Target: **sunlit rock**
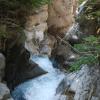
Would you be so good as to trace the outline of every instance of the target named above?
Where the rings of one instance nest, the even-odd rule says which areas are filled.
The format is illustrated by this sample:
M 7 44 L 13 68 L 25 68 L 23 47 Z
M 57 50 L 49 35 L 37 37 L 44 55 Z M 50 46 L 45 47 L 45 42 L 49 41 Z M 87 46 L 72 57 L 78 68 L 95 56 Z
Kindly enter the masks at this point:
M 49 5 L 48 10 L 48 19 L 47 24 L 48 22 L 49 33 L 50 33 L 56 36 L 56 35 L 60 35 L 58 36 L 63 37 L 67 31 L 74 21 L 74 17 L 76 10 L 77 6 L 76 8 L 77 4 L 77 1 L 75 0 L 53 0 L 51 4 Z
M 40 54 L 45 55 L 51 56 L 51 53 L 54 48 L 55 43 L 56 45 L 56 41 L 55 37 L 54 37 L 50 35 L 48 36 L 41 42 L 40 47 L 40 51 L 39 49 L 40 53 Z
M 25 30 L 24 30 L 26 37 L 25 48 L 26 46 L 27 50 L 34 54 L 39 54 L 39 46 L 40 42 L 44 39 L 44 34 L 46 30 L 47 32 L 48 26 L 47 28 L 47 24 L 46 20 L 47 22 L 48 12 L 48 5 L 45 5 L 39 8 L 40 9 L 35 9 L 32 14 L 27 17 L 27 20 L 25 26 Z
M 100 87 L 99 89 L 100 85 L 99 87 L 100 83 L 100 78 L 99 80 L 100 76 L 100 73 L 99 66 L 92 66 L 90 67 L 86 65 L 83 65 L 80 71 L 74 72 L 76 73 L 71 73 L 67 75 L 66 74 L 65 82 L 67 89 L 69 92 L 74 92 L 75 94 L 73 99 L 76 100 L 99 100 L 100 98 Z

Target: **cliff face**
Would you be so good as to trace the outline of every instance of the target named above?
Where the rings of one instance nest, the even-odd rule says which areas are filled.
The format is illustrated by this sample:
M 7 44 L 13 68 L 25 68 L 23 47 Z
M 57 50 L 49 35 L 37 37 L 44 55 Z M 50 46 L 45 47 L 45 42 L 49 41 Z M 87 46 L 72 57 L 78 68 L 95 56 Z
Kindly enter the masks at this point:
M 58 35 L 57 36 L 63 37 L 64 35 L 72 24 L 73 24 L 74 20 L 74 17 L 76 13 L 77 3 L 77 1 L 75 0 L 52 0 L 52 2 L 48 5 L 43 6 L 40 8 L 35 10 L 31 15 L 27 17 L 27 21 L 25 25 L 25 29 L 24 31 L 27 38 L 25 44 L 26 48 L 31 52 L 37 54 L 41 53 L 41 42 L 46 39 L 49 39 L 51 41 L 49 37 L 50 37 L 50 35 L 54 36 Z M 49 43 L 48 46 L 44 49 L 49 49 L 45 52 L 50 55 L 50 48 L 46 48 L 49 47 Z M 44 47 L 45 47 L 46 44 L 43 45 L 43 42 L 42 45 Z M 48 34 L 44 34 L 47 32 L 48 30 Z M 46 35 L 50 34 L 49 35 L 49 36 Z M 38 46 L 39 44 L 40 46 L 40 47 Z M 44 52 L 43 50 L 42 53 Z M 54 42 L 53 40 L 52 42 Z M 52 46 L 51 48 L 53 48 Z
M 31 15 L 27 17 L 27 20 L 25 26 L 25 30 L 24 30 L 26 37 L 25 47 L 32 53 L 38 54 L 39 53 L 38 49 L 39 50 L 38 42 L 39 44 L 44 38 L 44 33 L 47 29 L 47 25 L 46 21 L 48 17 L 48 5 L 44 5 L 46 6 L 43 6 L 40 8 L 34 11 L 32 15 L 31 13 Z
M 53 0 L 51 4 L 49 5 L 48 10 L 48 22 L 47 20 L 48 24 L 48 28 L 49 32 L 50 33 L 54 35 L 58 35 L 62 37 L 63 35 L 64 37 L 64 32 L 65 34 L 74 21 L 74 16 L 76 12 L 77 5 L 77 1 L 75 0 Z

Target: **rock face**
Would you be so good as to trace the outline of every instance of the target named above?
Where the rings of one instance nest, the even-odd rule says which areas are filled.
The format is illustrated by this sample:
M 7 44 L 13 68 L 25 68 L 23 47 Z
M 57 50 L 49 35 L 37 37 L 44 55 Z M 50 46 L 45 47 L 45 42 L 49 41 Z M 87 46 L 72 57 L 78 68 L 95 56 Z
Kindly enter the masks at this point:
M 79 56 L 77 55 L 79 54 L 74 53 L 70 46 L 71 45 L 60 43 L 62 44 L 57 45 L 57 46 L 52 52 L 52 58 L 56 59 L 54 60 L 58 62 L 56 63 L 59 63 L 62 67 L 66 67 L 68 65 L 69 66 L 72 61 Z M 68 43 L 67 41 L 66 43 Z
M 0 100 L 13 100 L 10 95 L 10 91 L 5 84 L 1 83 L 0 84 Z
M 39 51 L 39 46 L 38 45 L 44 38 L 44 33 L 47 29 L 48 28 L 47 25 L 47 21 L 46 23 L 48 16 L 48 5 L 44 5 L 46 6 L 42 6 L 41 8 L 34 10 L 32 15 L 28 16 L 27 21 L 25 26 L 25 30 L 23 31 L 25 31 L 26 39 L 25 47 L 32 53 L 34 54 L 38 54 L 39 53 L 38 49 Z
M 59 84 L 63 81 L 64 77 L 64 74 L 62 73 L 58 70 L 54 69 L 52 63 L 47 56 L 32 56 L 32 58 L 30 58 L 42 68 L 48 72 L 47 74 L 40 76 L 34 79 L 32 79 L 28 81 L 23 83 L 14 89 L 14 91 L 12 91 L 12 95 L 15 100 L 67 100 L 65 99 L 66 97 L 67 96 L 62 96 L 61 91 L 62 93 L 62 88 L 61 90 L 60 88 L 58 93 L 56 93 L 58 87 L 59 89 Z
M 100 87 L 99 89 L 100 85 L 100 71 L 99 66 L 96 66 L 90 67 L 86 65 L 87 66 L 83 66 L 81 70 L 77 72 L 69 74 L 67 76 L 65 80 L 65 82 L 67 86 L 67 88 L 69 92 L 73 92 L 74 93 L 73 100 L 100 100 Z
M 30 55 L 29 51 L 27 51 L 23 45 L 24 44 L 16 44 L 6 52 L 9 52 L 7 53 L 6 62 L 7 64 L 5 70 L 5 81 L 7 81 L 7 84 L 10 89 L 11 90 L 12 90 L 18 85 L 30 79 L 46 73 L 47 72 L 42 69 L 35 63 L 29 60 L 30 59 Z
M 5 63 L 5 58 L 0 52 L 0 82 L 4 76 Z
M 62 36 L 60 37 L 64 36 L 64 32 L 65 34 L 74 21 L 74 17 L 77 5 L 77 1 L 75 0 L 53 0 L 51 4 L 49 5 L 48 10 L 48 22 L 47 20 L 48 24 L 49 32 L 50 33 L 56 36 L 57 35 Z
M 4 72 L 5 68 L 5 59 L 4 55 L 0 53 L 0 100 L 13 100 L 10 95 L 10 91 L 6 85 L 7 84 L 1 83 L 1 80 L 2 82 L 5 74 Z
M 55 43 L 56 45 L 56 41 L 55 37 L 54 37 L 50 35 L 46 37 L 40 44 L 40 49 L 39 50 L 41 55 L 46 55 L 51 56 L 51 53 L 54 48 Z
M 85 99 L 90 100 L 95 97 L 99 99 L 98 100 L 100 99 L 100 89 L 99 91 L 98 90 L 99 88 L 97 88 L 100 84 L 99 79 L 100 81 L 99 77 L 100 79 L 100 70 L 99 70 L 95 67 L 93 68 L 85 68 L 83 69 L 85 73 L 86 74 L 82 74 L 84 75 L 80 78 L 79 82 L 80 81 L 76 90 L 76 94 L 75 95 L 74 100 L 87 100 Z M 97 86 L 98 81 L 99 83 Z M 98 93 L 96 92 L 97 91 L 98 91 Z

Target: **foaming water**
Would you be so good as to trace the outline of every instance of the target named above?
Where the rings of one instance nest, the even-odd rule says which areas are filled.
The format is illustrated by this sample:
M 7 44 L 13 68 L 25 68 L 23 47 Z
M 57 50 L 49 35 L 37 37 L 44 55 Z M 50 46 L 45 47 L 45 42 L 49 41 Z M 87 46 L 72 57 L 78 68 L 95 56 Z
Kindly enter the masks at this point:
M 38 65 L 39 63 L 39 66 L 48 72 L 48 73 L 38 77 L 30 80 L 22 84 L 15 88 L 15 89 L 12 93 L 12 95 L 14 99 L 15 100 L 58 100 L 60 99 L 60 95 L 61 95 L 60 93 L 58 97 L 58 94 L 55 93 L 57 93 L 57 89 L 59 85 L 62 81 L 64 78 L 64 74 L 58 70 L 54 68 L 53 67 L 52 63 L 49 59 L 49 58 L 45 56 L 45 57 L 32 56 L 31 59 L 32 60 L 36 62 Z
M 55 70 L 53 66 L 51 61 L 49 60 L 48 56 L 32 56 L 30 59 L 36 63 L 43 69 L 48 72 L 54 72 Z
M 83 11 L 85 7 L 85 6 L 89 0 L 87 0 L 83 1 L 83 3 L 79 6 L 78 10 L 79 8 L 78 14 L 77 12 L 78 17 Z

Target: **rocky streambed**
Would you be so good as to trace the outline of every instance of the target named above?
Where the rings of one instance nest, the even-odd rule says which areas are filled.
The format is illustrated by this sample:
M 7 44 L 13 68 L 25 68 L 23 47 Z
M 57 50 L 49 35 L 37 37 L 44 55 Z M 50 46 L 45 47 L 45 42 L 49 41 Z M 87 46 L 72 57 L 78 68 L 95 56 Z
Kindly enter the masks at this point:
M 79 55 L 74 51 L 72 49 L 70 45 L 79 42 L 80 39 L 82 34 L 79 30 L 79 24 L 77 23 L 71 24 L 75 21 L 74 20 L 73 16 L 75 16 L 76 7 L 76 0 L 73 0 L 68 2 L 60 0 L 56 3 L 55 4 L 56 0 L 54 0 L 51 6 L 46 5 L 41 8 L 40 9 L 35 11 L 32 15 L 28 16 L 24 31 L 26 38 L 25 42 L 24 40 L 15 42 L 16 38 L 13 35 L 10 41 L 6 41 L 7 46 L 2 54 L 0 52 L 0 100 L 100 100 L 100 67 L 98 64 L 93 66 L 84 65 L 80 66 L 80 70 L 75 72 L 69 72 L 64 70 L 63 67 L 68 67 L 67 65 L 71 63 L 70 61 L 72 61 L 78 57 Z M 80 12 L 77 13 L 80 15 L 80 13 L 84 8 L 84 4 L 80 6 Z M 21 34 L 15 34 L 15 36 L 16 36 Z M 3 46 L 0 43 L 0 45 L 2 48 Z M 46 34 L 47 30 L 49 34 Z M 78 38 L 78 34 L 79 35 L 80 38 Z M 85 4 L 88 0 L 86 0 Z M 14 43 L 11 42 L 14 41 Z M 64 9 L 61 8 L 66 8 Z
M 22 83 L 16 87 L 15 87 L 13 91 L 11 91 L 11 95 L 10 96 L 10 91 L 7 87 L 5 83 L 3 82 L 0 83 L 0 100 L 35 100 L 39 99 L 37 100 L 99 100 L 100 98 L 100 87 L 99 89 L 100 81 L 100 69 L 98 65 L 96 66 L 89 66 L 85 65 L 81 66 L 81 70 L 77 71 L 78 72 L 69 73 L 65 73 L 56 68 L 54 68 L 52 63 L 48 57 L 46 56 L 31 56 L 30 60 L 31 60 L 37 63 L 40 67 L 41 68 L 47 72 L 46 74 L 39 76 L 35 78 L 29 80 L 23 83 Z M 1 73 L 4 68 L 5 60 L 3 55 L 1 54 L 0 53 L 1 64 L 0 62 Z M 11 97 L 12 94 L 13 99 Z

